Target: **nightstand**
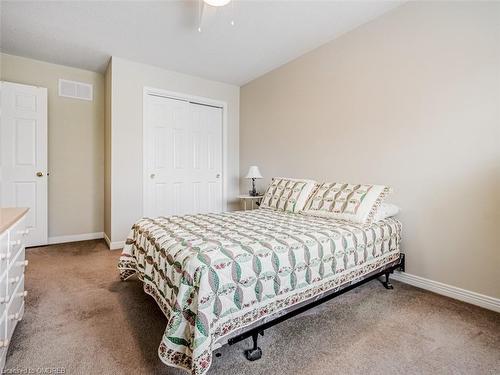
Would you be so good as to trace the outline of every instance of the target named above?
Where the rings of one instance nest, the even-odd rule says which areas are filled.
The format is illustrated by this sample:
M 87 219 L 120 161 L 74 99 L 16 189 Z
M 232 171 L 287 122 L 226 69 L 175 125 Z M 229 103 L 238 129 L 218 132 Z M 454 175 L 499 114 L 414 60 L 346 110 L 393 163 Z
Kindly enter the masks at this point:
M 244 203 L 244 210 L 251 210 L 258 207 L 258 202 L 259 204 L 263 197 L 263 195 L 254 196 L 246 195 L 241 195 L 237 197 Z

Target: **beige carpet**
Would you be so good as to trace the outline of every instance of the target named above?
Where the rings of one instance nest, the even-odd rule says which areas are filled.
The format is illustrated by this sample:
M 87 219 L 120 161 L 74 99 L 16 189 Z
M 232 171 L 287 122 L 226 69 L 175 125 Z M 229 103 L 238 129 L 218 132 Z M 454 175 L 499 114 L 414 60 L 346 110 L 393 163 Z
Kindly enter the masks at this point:
M 270 329 L 260 341 L 264 358 L 255 362 L 248 362 L 241 352 L 251 344 L 249 339 L 232 347 L 226 346 L 217 351 L 222 356 L 214 359 L 210 374 L 500 374 L 500 314 L 489 311 L 396 282 L 392 291 L 385 290 L 376 280 L 303 314 Z M 120 283 L 116 266 L 120 251 L 109 251 L 101 240 L 83 242 L 29 249 L 26 255 L 30 262 L 26 276 L 27 300 L 25 317 L 16 330 L 8 354 L 6 369 L 64 368 L 66 374 L 182 374 L 186 372 L 164 366 L 157 357 L 157 349 L 166 324 L 165 319 L 153 299 L 144 293 L 138 280 Z

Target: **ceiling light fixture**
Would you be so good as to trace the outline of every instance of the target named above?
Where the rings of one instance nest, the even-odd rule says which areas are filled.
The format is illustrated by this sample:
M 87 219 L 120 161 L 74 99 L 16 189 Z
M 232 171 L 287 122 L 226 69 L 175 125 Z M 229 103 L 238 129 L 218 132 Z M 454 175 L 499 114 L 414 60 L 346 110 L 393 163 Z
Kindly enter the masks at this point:
M 207 24 L 207 19 L 212 19 L 220 10 L 216 8 L 220 8 L 231 3 L 231 6 L 229 10 L 230 14 L 230 25 L 233 26 L 235 25 L 234 15 L 235 11 L 235 2 L 231 0 L 198 0 L 199 4 L 198 11 L 198 32 L 202 33 L 202 28 L 204 28 L 204 24 Z M 228 14 L 224 11 L 222 11 L 223 14 Z
M 211 6 L 218 7 L 224 6 L 228 4 L 232 0 L 203 0 L 206 4 Z

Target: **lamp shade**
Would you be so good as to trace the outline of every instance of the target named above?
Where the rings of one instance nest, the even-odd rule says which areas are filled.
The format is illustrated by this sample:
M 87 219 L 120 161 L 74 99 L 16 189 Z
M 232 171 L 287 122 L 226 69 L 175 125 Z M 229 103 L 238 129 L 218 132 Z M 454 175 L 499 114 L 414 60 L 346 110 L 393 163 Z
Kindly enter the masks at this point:
M 249 179 L 253 178 L 258 179 L 264 178 L 263 177 L 260 172 L 258 167 L 256 166 L 250 166 L 249 170 L 245 178 Z

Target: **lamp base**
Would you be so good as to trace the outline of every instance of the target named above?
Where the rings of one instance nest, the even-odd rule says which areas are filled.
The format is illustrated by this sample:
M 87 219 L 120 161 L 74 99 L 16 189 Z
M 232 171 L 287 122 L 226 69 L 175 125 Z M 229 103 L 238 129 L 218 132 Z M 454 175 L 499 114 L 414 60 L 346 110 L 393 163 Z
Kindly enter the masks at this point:
M 255 183 L 255 178 L 252 178 L 252 190 L 249 191 L 249 195 L 252 196 L 258 196 L 258 194 L 256 190 Z

